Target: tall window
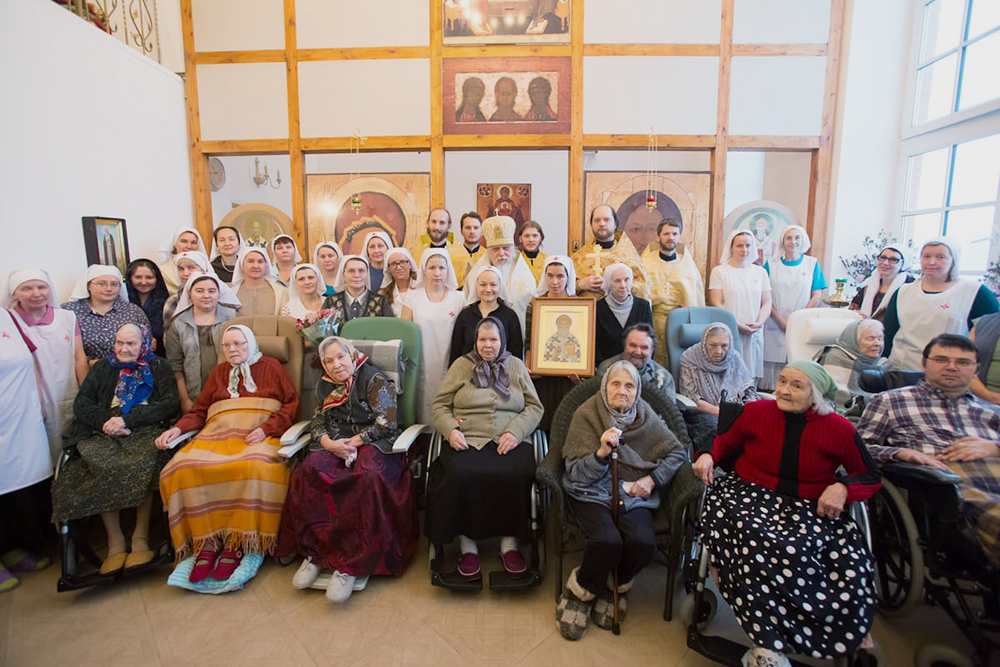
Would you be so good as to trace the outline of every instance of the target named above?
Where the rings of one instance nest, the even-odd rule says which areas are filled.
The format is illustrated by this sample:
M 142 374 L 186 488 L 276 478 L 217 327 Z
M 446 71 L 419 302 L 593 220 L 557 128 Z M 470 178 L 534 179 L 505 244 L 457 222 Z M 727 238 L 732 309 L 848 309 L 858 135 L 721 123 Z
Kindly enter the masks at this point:
M 970 277 L 981 276 L 990 262 L 996 262 L 1000 253 L 1000 116 L 1000 0 L 930 0 L 917 3 L 916 37 L 911 102 L 902 144 L 905 169 L 905 185 L 901 221 L 901 235 L 918 245 L 939 234 L 958 241 L 963 251 L 959 264 L 960 272 Z

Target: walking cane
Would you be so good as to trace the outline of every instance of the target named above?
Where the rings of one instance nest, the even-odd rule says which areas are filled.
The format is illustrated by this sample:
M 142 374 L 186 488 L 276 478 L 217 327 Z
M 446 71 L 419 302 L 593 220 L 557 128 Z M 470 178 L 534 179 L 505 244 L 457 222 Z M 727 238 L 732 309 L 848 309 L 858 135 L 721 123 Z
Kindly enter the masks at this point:
M 611 461 L 610 466 L 611 470 L 612 482 L 611 504 L 613 522 L 617 530 L 618 522 L 618 512 L 621 501 L 619 497 L 618 458 L 617 446 L 611 450 Z M 620 635 L 619 606 L 619 589 L 617 563 L 612 571 L 612 580 L 613 590 L 612 594 L 613 614 L 612 631 L 614 635 Z M 618 445 L 622 445 L 622 440 L 619 440 Z

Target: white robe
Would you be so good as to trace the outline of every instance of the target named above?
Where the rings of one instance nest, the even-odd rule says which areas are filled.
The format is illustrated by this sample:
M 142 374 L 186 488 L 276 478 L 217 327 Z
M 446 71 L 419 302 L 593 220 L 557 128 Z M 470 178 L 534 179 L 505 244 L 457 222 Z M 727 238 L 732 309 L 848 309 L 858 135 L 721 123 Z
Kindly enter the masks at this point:
M 767 273 L 762 267 L 755 265 L 741 268 L 736 268 L 727 263 L 716 266 L 711 272 L 708 289 L 723 290 L 724 306 L 733 313 L 738 323 L 752 322 L 756 320 L 761 308 L 763 291 L 771 291 L 770 281 Z M 749 370 L 759 379 L 763 377 L 763 364 L 764 332 L 762 327 L 752 334 L 740 334 L 743 358 Z
M 429 424 L 433 423 L 431 406 L 439 390 L 444 376 L 448 369 L 448 362 L 452 332 L 456 317 L 465 306 L 465 295 L 459 291 L 449 291 L 441 302 L 431 302 L 424 288 L 414 288 L 399 296 L 399 300 L 411 310 L 414 322 L 420 327 L 422 344 L 422 358 L 419 382 L 420 400 L 417 411 L 418 423 Z
M 797 265 L 789 266 L 776 258 L 769 261 L 772 306 L 786 319 L 794 311 L 805 308 L 811 298 L 813 277 L 817 260 L 813 257 L 805 255 Z M 785 333 L 770 316 L 764 324 L 764 350 L 765 372 L 763 387 L 774 388 L 778 376 L 788 360 L 788 353 Z

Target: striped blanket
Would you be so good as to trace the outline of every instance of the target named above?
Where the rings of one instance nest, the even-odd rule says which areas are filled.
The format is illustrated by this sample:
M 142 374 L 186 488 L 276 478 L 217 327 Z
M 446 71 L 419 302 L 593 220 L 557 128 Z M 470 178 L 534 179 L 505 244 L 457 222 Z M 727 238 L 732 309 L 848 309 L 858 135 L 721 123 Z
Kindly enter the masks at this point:
M 1000 458 L 989 457 L 975 461 L 948 463 L 949 469 L 963 478 L 960 488 L 964 502 L 965 517 L 978 534 L 979 539 L 989 560 L 1000 566 Z
M 224 547 L 248 553 L 271 554 L 275 546 L 290 476 L 289 467 L 278 457 L 279 441 L 274 436 L 250 447 L 243 439 L 282 406 L 276 399 L 239 398 L 218 401 L 209 408 L 206 424 L 197 436 L 171 459 L 160 475 L 160 489 L 163 503 L 169 514 L 169 527 L 178 562 L 201 550 L 207 540 L 218 537 Z

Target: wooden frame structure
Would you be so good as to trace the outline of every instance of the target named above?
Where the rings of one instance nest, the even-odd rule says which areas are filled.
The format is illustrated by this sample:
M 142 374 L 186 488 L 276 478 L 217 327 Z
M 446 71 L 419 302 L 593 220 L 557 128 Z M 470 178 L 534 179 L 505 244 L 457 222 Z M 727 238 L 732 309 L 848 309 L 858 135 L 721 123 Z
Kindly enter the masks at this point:
M 195 52 L 192 0 L 180 0 L 195 221 L 204 238 L 210 238 L 213 227 L 207 160 L 209 155 L 289 154 L 293 234 L 299 244 L 305 244 L 305 153 L 346 152 L 351 149 L 351 137 L 302 138 L 300 132 L 298 62 L 417 58 L 430 60 L 430 135 L 407 136 L 369 136 L 362 151 L 429 151 L 431 156 L 431 206 L 444 206 L 444 149 L 569 149 L 568 225 L 569 252 L 582 240 L 579 223 L 583 204 L 583 151 L 601 149 L 646 149 L 648 136 L 635 134 L 583 134 L 583 56 L 711 56 L 719 58 L 716 134 L 712 135 L 657 135 L 660 150 L 697 150 L 710 152 L 712 178 L 709 239 L 709 257 L 718 257 L 721 251 L 727 152 L 731 150 L 804 152 L 812 154 L 806 227 L 813 242 L 813 254 L 828 262 L 826 243 L 833 159 L 833 142 L 846 0 L 831 0 L 828 41 L 824 44 L 733 44 L 734 0 L 722 0 L 721 27 L 719 44 L 584 44 L 584 0 L 572 0 L 571 44 L 442 46 L 442 0 L 427 0 L 430 17 L 429 46 L 298 49 L 295 0 L 283 0 L 285 49 Z M 516 56 L 569 56 L 571 60 L 571 121 L 569 134 L 535 135 L 498 134 L 454 136 L 443 135 L 442 64 L 444 58 L 507 57 Z M 733 56 L 826 56 L 826 65 L 820 135 L 816 136 L 735 135 L 729 133 L 731 74 Z M 201 138 L 196 65 L 212 64 L 285 62 L 288 103 L 288 138 L 206 141 Z

